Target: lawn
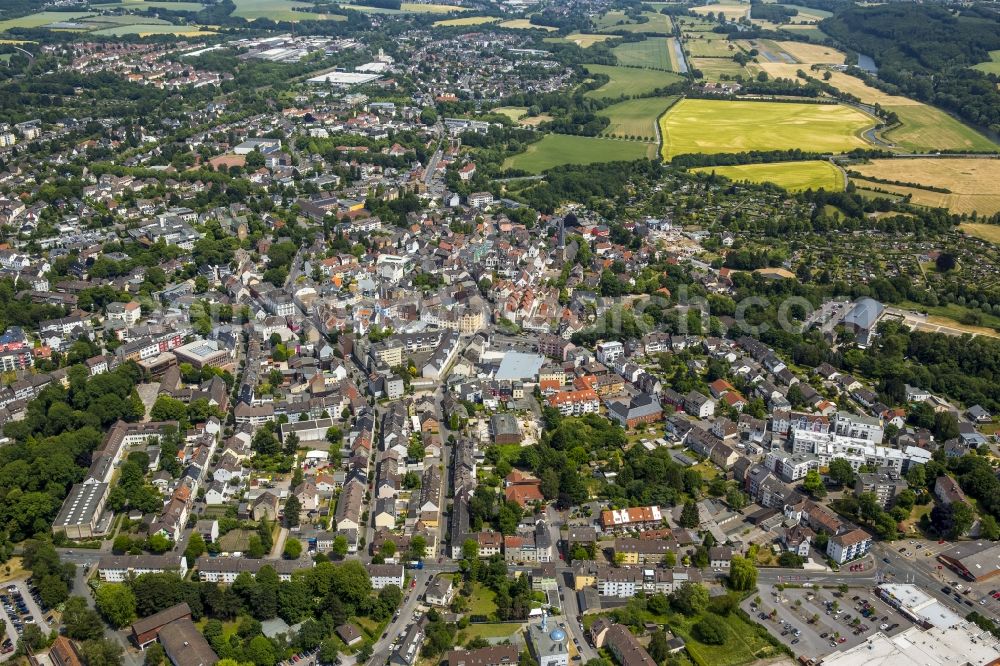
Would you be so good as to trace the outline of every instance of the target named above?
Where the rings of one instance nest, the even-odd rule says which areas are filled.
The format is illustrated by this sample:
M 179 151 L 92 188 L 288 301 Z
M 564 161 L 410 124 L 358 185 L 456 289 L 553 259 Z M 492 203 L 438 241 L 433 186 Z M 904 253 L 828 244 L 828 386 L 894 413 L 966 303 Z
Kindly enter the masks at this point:
M 974 65 L 973 68 L 986 73 L 990 73 L 1000 75 L 1000 50 L 994 50 L 989 52 L 990 60 L 985 62 Z
M 955 213 L 970 213 L 974 211 L 982 215 L 991 215 L 1000 211 L 1000 193 L 996 186 L 1000 179 L 1000 161 L 993 159 L 961 158 L 903 158 L 874 160 L 869 163 L 850 167 L 863 175 L 890 180 L 948 189 L 948 193 L 876 183 L 872 186 L 901 194 L 910 194 L 913 203 L 931 207 L 944 207 Z
M 469 615 L 475 615 L 492 616 L 496 611 L 497 607 L 494 601 L 496 595 L 494 591 L 484 586 L 480 583 L 476 583 L 473 589 L 473 593 L 469 599 Z
M 586 164 L 617 161 L 630 161 L 655 158 L 656 146 L 652 143 L 567 135 L 548 134 L 540 141 L 530 144 L 525 152 L 510 158 L 504 163 L 504 168 L 513 168 L 535 173 L 540 173 L 551 168 L 568 164 Z
M 681 76 L 673 73 L 656 70 L 614 66 L 598 65 L 584 65 L 591 74 L 604 74 L 610 77 L 610 81 L 599 88 L 586 92 L 584 97 L 617 99 L 623 96 L 629 97 L 645 94 L 682 80 Z
M 44 26 L 53 23 L 70 21 L 94 15 L 92 12 L 68 12 L 44 11 L 12 19 L 0 21 L 0 32 L 4 32 L 12 28 L 34 28 Z
M 1000 245 L 1000 225 L 969 223 L 963 223 L 959 225 L 959 229 L 969 235 L 986 240 L 995 244 Z
M 627 100 L 610 106 L 598 112 L 598 114 L 609 118 L 611 123 L 605 131 L 603 135 L 622 137 L 630 136 L 637 137 L 653 142 L 657 141 L 656 130 L 657 118 L 672 104 L 676 101 L 677 97 L 652 97 Z
M 178 26 L 167 24 L 127 24 L 92 31 L 92 35 L 113 36 L 135 35 L 142 36 L 170 34 L 180 37 L 196 37 L 217 34 L 213 31 L 203 30 L 197 26 Z
M 714 666 L 740 666 L 780 654 L 778 650 L 760 635 L 756 627 L 735 614 L 720 616 L 729 632 L 723 645 L 707 645 L 698 641 L 692 636 L 691 629 L 696 620 L 678 615 L 673 616 L 669 623 L 670 628 L 685 639 L 687 649 L 696 664 L 710 664 Z
M 671 45 L 668 38 L 654 37 L 642 41 L 625 43 L 611 50 L 617 59 L 619 65 L 626 66 L 673 71 L 670 52 Z
M 838 105 L 686 99 L 674 105 L 661 119 L 661 131 L 663 135 L 663 157 L 668 160 L 679 154 L 692 153 L 733 153 L 754 150 L 777 150 L 800 149 L 821 152 L 827 151 L 837 153 L 870 146 L 859 135 L 874 123 L 871 117 L 850 107 Z
M 228 532 L 219 538 L 219 543 L 220 549 L 224 552 L 243 552 L 248 549 L 250 537 L 257 532 L 255 530 L 237 529 Z
M 808 189 L 818 190 L 822 188 L 828 191 L 843 191 L 845 185 L 843 172 L 829 162 L 821 160 L 810 161 L 706 167 L 696 169 L 692 171 L 705 172 L 712 172 L 735 181 L 747 181 L 755 183 L 772 183 L 792 192 L 802 191 Z
M 504 115 L 511 119 L 513 122 L 517 122 L 521 118 L 526 115 L 528 111 L 528 107 L 499 107 L 492 109 L 491 113 Z
M 462 17 L 451 19 L 440 20 L 434 23 L 434 26 L 446 27 L 461 26 L 467 26 L 480 25 L 499 21 L 500 19 L 496 17 L 482 16 L 473 16 L 469 17 Z
M 524 626 L 520 623 L 478 623 L 471 624 L 465 629 L 460 632 L 457 643 L 465 643 L 472 638 L 497 639 L 503 639 L 511 636 L 520 630 Z

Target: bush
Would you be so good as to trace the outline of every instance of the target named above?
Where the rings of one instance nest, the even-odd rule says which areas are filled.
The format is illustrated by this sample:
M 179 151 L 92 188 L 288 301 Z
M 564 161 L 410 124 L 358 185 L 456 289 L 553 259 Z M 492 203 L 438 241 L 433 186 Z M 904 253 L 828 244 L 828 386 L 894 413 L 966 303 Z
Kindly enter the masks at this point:
M 727 629 L 723 621 L 714 615 L 706 615 L 692 627 L 693 636 L 700 642 L 710 645 L 721 645 L 725 643 L 727 634 Z

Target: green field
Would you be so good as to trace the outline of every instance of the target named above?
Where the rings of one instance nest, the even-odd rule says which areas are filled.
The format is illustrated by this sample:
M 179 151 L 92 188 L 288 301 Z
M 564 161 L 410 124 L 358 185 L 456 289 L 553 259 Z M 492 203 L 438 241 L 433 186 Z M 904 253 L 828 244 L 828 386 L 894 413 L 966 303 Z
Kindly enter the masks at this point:
M 127 14 L 122 16 L 104 15 L 84 19 L 80 22 L 86 25 L 92 25 L 98 28 L 111 26 L 148 25 L 172 25 L 169 21 L 137 15 Z
M 499 18 L 486 16 L 473 16 L 471 17 L 463 17 L 452 19 L 441 20 L 434 23 L 434 26 L 448 27 L 461 26 L 467 26 L 480 25 L 499 21 Z
M 758 632 L 756 627 L 736 615 L 720 616 L 729 632 L 723 645 L 708 645 L 700 642 L 692 636 L 691 629 L 696 621 L 679 615 L 674 615 L 669 624 L 670 628 L 685 639 L 687 651 L 692 655 L 695 664 L 710 664 L 714 666 L 742 666 L 769 657 L 774 657 L 780 654 L 777 649 L 765 640 Z M 767 631 L 760 627 L 760 631 Z
M 645 12 L 641 15 L 650 20 L 641 23 L 633 22 L 623 11 L 609 11 L 594 21 L 595 28 L 602 32 L 610 32 L 649 33 L 667 35 L 672 33 L 673 25 L 669 16 L 653 12 Z
M 897 113 L 901 126 L 884 133 L 884 137 L 903 149 L 919 152 L 931 152 L 939 150 L 963 150 L 986 151 L 997 150 L 997 145 L 975 130 L 965 125 L 939 109 L 925 104 L 908 104 L 906 105 L 883 105 L 887 109 Z
M 641 137 L 644 141 L 657 142 L 656 129 L 657 118 L 672 104 L 676 101 L 677 97 L 652 97 L 627 100 L 610 106 L 598 112 L 598 114 L 609 118 L 611 122 L 603 135 L 621 137 L 630 136 Z
M 632 96 L 648 93 L 681 80 L 682 76 L 664 71 L 602 65 L 584 65 L 591 74 L 604 74 L 610 77 L 610 81 L 602 87 L 586 92 L 584 97 L 601 98 L 618 98 L 622 96 Z
M 205 7 L 202 3 L 181 1 L 177 2 L 171 2 L 152 0 L 123 0 L 120 5 L 127 8 L 145 9 L 148 8 L 172 10 L 177 11 L 199 11 Z
M 639 142 L 568 135 L 549 134 L 539 141 L 529 145 L 525 152 L 507 159 L 504 164 L 504 168 L 513 168 L 535 173 L 539 173 L 551 168 L 568 164 L 586 164 L 616 161 L 631 161 L 655 157 L 656 144 Z
M 93 12 L 66 12 L 44 11 L 33 14 L 17 18 L 0 21 L 0 32 L 4 32 L 12 28 L 34 28 L 44 26 L 52 23 L 59 22 L 71 21 L 82 18 L 92 16 Z
M 811 161 L 704 167 L 691 170 L 698 172 L 714 173 L 737 182 L 747 181 L 755 183 L 772 183 L 792 192 L 810 189 L 816 190 L 821 188 L 830 191 L 842 191 L 845 186 L 843 172 L 829 162 L 820 160 Z
M 661 131 L 663 135 L 663 157 L 668 160 L 679 154 L 692 153 L 733 153 L 754 150 L 778 150 L 797 149 L 838 153 L 871 146 L 859 135 L 874 124 L 871 117 L 850 107 L 838 105 L 686 99 L 674 105 L 661 120 Z
M 782 4 L 779 6 L 797 10 L 798 14 L 790 20 L 794 22 L 813 21 L 818 21 L 832 16 L 832 12 L 793 4 Z
M 134 35 L 145 36 L 152 35 L 171 34 L 181 37 L 195 37 L 216 34 L 212 31 L 202 29 L 198 26 L 179 26 L 168 24 L 126 24 L 92 31 L 92 35 L 115 36 Z
M 496 612 L 497 607 L 494 601 L 496 595 L 494 591 L 486 587 L 480 583 L 475 583 L 469 601 L 469 613 L 472 615 L 482 615 L 489 616 Z
M 685 51 L 692 57 L 725 58 L 732 58 L 733 55 L 740 52 L 739 48 L 728 40 L 716 39 L 707 39 L 695 38 L 693 39 L 686 39 L 683 44 Z M 700 35 L 706 33 L 689 33 L 693 35 Z
M 725 76 L 731 79 L 738 75 L 748 76 L 747 69 L 729 58 L 690 58 L 689 63 L 692 69 L 700 70 L 703 80 L 714 82 L 719 82 Z
M 233 0 L 236 8 L 232 15 L 252 21 L 258 18 L 267 18 L 277 21 L 324 20 L 346 20 L 343 16 L 332 14 L 319 14 L 294 10 L 314 7 L 311 3 L 301 2 L 294 0 Z
M 974 65 L 974 69 L 989 73 L 1000 75 L 1000 50 L 990 51 L 990 60 L 986 62 Z
M 652 37 L 640 42 L 631 42 L 622 44 L 611 50 L 617 59 L 619 65 L 626 66 L 673 71 L 670 50 L 670 38 Z

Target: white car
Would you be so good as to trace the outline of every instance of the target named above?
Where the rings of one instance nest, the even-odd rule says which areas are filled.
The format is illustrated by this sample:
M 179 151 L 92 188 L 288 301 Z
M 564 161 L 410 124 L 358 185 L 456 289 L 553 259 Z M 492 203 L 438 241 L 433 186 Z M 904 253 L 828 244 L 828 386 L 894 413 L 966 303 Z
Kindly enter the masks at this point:
M 883 623 L 880 625 L 880 629 L 883 630 L 887 629 L 889 626 L 889 624 L 887 623 Z

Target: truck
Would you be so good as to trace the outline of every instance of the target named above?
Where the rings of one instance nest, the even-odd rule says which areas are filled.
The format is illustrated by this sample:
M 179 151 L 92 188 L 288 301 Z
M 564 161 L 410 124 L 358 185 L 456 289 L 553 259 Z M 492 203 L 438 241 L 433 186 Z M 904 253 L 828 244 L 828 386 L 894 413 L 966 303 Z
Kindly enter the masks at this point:
M 424 568 L 424 564 L 422 560 L 412 560 L 407 563 L 407 568 L 421 570 Z

